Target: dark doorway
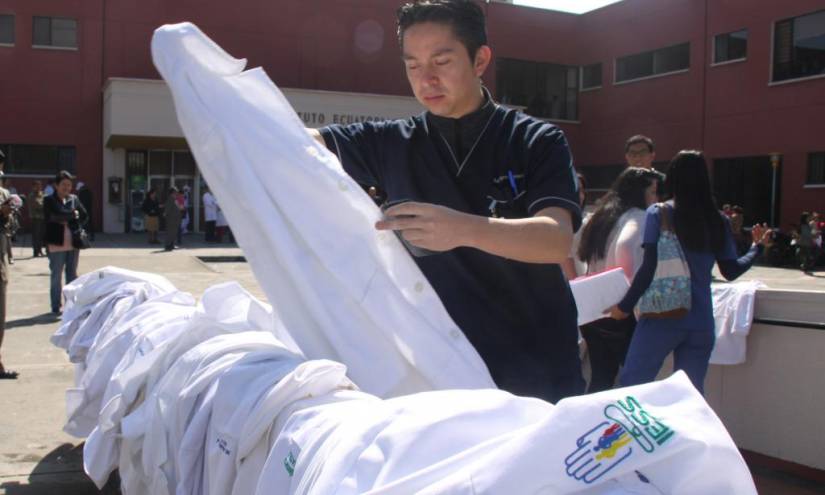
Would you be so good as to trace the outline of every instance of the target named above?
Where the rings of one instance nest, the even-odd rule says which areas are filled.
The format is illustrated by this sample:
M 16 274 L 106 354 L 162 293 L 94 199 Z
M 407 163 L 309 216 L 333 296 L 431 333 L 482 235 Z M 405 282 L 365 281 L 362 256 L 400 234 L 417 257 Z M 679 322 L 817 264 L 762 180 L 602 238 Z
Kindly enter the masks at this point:
M 714 160 L 713 167 L 714 190 L 719 207 L 725 204 L 738 205 L 744 208 L 744 224 L 764 223 L 778 222 L 780 218 L 781 164 L 776 171 L 776 185 L 773 185 L 774 173 L 769 156 L 728 158 Z M 775 188 L 775 197 L 771 195 Z

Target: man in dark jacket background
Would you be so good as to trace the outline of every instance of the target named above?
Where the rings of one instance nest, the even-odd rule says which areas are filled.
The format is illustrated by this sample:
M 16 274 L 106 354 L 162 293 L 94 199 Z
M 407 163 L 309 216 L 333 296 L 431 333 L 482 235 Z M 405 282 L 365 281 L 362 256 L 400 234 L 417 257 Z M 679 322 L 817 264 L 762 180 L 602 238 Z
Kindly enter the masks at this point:
M 182 217 L 182 209 L 177 202 L 178 190 L 175 186 L 170 188 L 165 204 L 164 213 L 166 224 L 166 237 L 165 250 L 168 251 L 175 249 L 175 243 L 180 226 Z

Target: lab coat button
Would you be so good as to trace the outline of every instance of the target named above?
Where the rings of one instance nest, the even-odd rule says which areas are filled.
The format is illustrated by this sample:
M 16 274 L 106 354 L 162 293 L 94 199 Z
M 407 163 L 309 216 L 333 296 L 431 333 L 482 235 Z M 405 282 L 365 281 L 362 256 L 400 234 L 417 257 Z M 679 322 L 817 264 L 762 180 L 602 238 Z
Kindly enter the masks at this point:
M 461 335 L 461 334 L 460 330 L 456 329 L 454 329 L 450 331 L 450 336 L 455 339 L 459 339 Z
M 416 282 L 414 286 L 414 290 L 419 293 L 423 292 L 424 288 L 424 284 L 423 283 L 419 281 L 420 282 Z
M 341 191 L 347 191 L 349 188 L 346 182 L 343 179 L 338 181 L 338 186 Z

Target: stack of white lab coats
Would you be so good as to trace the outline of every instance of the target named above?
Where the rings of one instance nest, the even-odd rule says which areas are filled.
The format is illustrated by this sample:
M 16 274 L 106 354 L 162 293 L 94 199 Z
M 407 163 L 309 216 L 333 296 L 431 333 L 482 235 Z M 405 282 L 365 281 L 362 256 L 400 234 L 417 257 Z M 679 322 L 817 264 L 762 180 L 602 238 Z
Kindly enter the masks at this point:
M 51 338 L 53 344 L 66 350 L 70 361 L 75 364 L 75 387 L 66 391 L 67 422 L 63 430 L 79 438 L 89 435 L 96 422 L 99 405 L 101 380 L 105 380 L 107 373 L 115 363 L 106 362 L 104 356 L 113 354 L 97 351 L 112 343 L 109 337 L 122 318 L 135 308 L 147 301 L 177 292 L 173 285 L 163 277 L 111 267 L 107 267 L 82 276 L 64 287 L 63 294 L 65 300 L 62 324 Z M 94 368 L 91 373 L 85 373 L 90 365 Z
M 97 420 L 84 448 L 84 470 L 101 487 L 114 469 L 119 469 L 123 494 L 211 494 L 502 493 L 755 493 L 748 470 L 724 427 L 681 372 L 662 382 L 564 400 L 556 405 L 494 389 L 431 391 L 384 400 L 357 389 L 340 362 L 305 359 L 271 309 L 232 282 L 209 288 L 195 307 L 191 296 L 174 291 L 137 304 L 114 323 L 100 329 L 86 356 L 88 362 L 80 378 L 87 419 L 96 408 Z M 102 309 L 91 307 L 102 327 L 118 309 L 101 298 Z M 114 294 L 135 283 L 124 281 L 110 288 Z

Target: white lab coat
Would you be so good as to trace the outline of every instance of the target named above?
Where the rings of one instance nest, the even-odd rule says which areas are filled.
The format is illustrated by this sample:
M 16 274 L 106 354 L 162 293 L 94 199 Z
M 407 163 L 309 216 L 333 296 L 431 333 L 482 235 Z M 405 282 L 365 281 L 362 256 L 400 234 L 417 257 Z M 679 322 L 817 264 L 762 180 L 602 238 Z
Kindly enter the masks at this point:
M 239 434 L 235 464 L 236 474 L 230 485 L 232 495 L 245 495 L 254 493 L 259 478 L 272 448 L 292 410 L 309 401 L 319 401 L 325 403 L 356 398 L 373 401 L 377 404 L 380 399 L 365 393 L 354 390 L 355 386 L 345 375 L 346 369 L 342 364 L 324 360 L 316 360 L 303 363 L 263 395 L 243 421 Z M 211 463 L 207 472 L 210 479 L 217 478 L 216 474 L 229 471 Z M 230 480 L 226 479 L 221 485 L 211 480 L 209 485 L 214 488 L 210 493 L 229 493 L 229 490 L 221 491 Z
M 744 363 L 746 359 L 747 341 L 754 315 L 754 307 L 756 291 L 767 286 L 759 281 L 745 281 L 740 282 L 721 284 L 715 284 L 711 285 L 716 338 L 709 363 L 720 365 L 735 365 Z
M 199 344 L 216 336 L 251 331 L 258 331 L 272 334 L 293 352 L 298 353 L 297 349 L 268 305 L 257 300 L 235 282 L 231 282 L 211 287 L 205 291 L 196 311 L 186 321 L 181 322 L 182 328 L 171 328 L 170 337 L 158 343 L 146 338 L 133 343 L 132 350 L 133 360 L 127 365 L 122 361 L 117 369 L 104 397 L 99 423 L 106 429 L 101 434 L 104 438 L 101 448 L 120 453 L 118 462 L 124 493 L 142 493 L 149 489 L 144 471 L 142 450 L 147 426 L 147 408 L 145 402 L 140 402 L 143 397 L 148 397 L 178 358 Z M 91 466 L 86 470 L 101 487 L 110 469 Z M 110 443 L 111 436 L 119 432 L 121 441 L 119 445 Z
M 502 391 L 437 391 L 386 400 L 378 404 L 357 400 L 308 407 L 293 413 L 278 438 L 259 479 L 257 493 L 320 494 L 327 495 L 364 494 L 404 495 L 411 493 L 442 494 L 554 494 L 581 493 L 756 494 L 750 473 L 727 431 L 682 371 L 664 381 L 567 399 L 554 406 L 535 399 L 517 397 Z
M 84 444 L 84 470 L 99 488 L 103 487 L 112 471 L 117 468 L 120 456 L 120 424 L 122 419 L 142 396 L 142 384 L 140 377 L 145 376 L 150 368 L 150 363 L 142 358 L 156 348 L 173 340 L 189 327 L 189 320 L 195 309 L 180 305 L 165 307 L 158 303 L 148 302 L 136 309 L 142 309 L 147 312 L 134 330 L 134 338 L 129 342 L 128 347 L 117 356 L 117 352 L 108 353 L 106 359 L 120 359 L 112 370 L 105 386 L 96 425 Z
M 133 271 L 109 266 L 83 275 L 64 287 L 62 292 L 65 302 L 61 325 L 50 340 L 53 345 L 63 349 L 68 350 L 76 334 L 84 324 L 86 319 L 90 316 L 93 308 L 103 299 L 111 295 L 117 289 L 121 289 L 124 282 L 146 283 L 152 288 L 147 294 L 154 296 L 178 290 L 166 278 L 155 274 Z M 99 322 L 92 325 L 91 329 L 99 328 Z M 98 333 L 96 329 L 91 335 L 92 339 Z M 98 314 L 108 317 L 99 310 Z M 81 358 L 72 362 L 81 362 Z
M 99 333 L 86 355 L 83 373 L 76 387 L 67 391 L 67 425 L 74 425 L 71 429 L 80 433 L 85 437 L 90 434 L 97 424 L 104 393 L 115 368 L 136 336 L 152 326 L 172 321 L 183 315 L 191 314 L 195 308 L 195 300 L 189 293 L 171 292 L 135 306 L 122 316 L 107 332 Z
M 214 394 L 208 394 L 215 379 L 232 367 L 246 362 L 289 361 L 284 371 L 284 375 L 300 362 L 302 357 L 291 352 L 270 333 L 263 331 L 253 331 L 218 336 L 200 344 L 184 354 L 167 371 L 161 381 L 144 403 L 145 411 L 144 418 L 147 428 L 144 436 L 142 465 L 151 494 L 168 495 L 176 492 L 176 487 L 182 489 L 180 493 L 193 493 L 200 485 L 199 471 L 195 471 L 195 464 L 204 464 L 193 457 L 203 456 L 203 442 L 189 442 L 200 448 L 182 448 L 184 435 L 204 438 L 208 424 L 208 415 L 194 413 L 197 403 L 202 408 L 210 407 Z M 186 484 L 178 486 L 178 476 L 183 468 Z M 195 424 L 193 418 L 200 419 Z
M 205 222 L 217 221 L 217 203 L 214 197 L 211 193 L 207 191 L 203 196 L 204 218 Z
M 157 28 L 152 40 L 153 61 L 172 92 L 179 121 L 194 154 L 256 276 L 268 298 L 304 353 L 311 359 L 330 359 L 346 364 L 352 379 L 364 390 L 384 397 L 434 389 L 495 387 L 483 361 L 447 313 L 438 296 L 397 238 L 392 233 L 375 231 L 374 224 L 382 215 L 370 197 L 344 172 L 336 157 L 309 136 L 301 120 L 261 69 L 242 72 L 246 61 L 233 59 L 192 24 L 184 23 Z M 375 372 L 376 362 L 381 362 L 381 372 Z
M 177 462 L 179 476 L 177 482 L 177 495 L 190 494 L 201 494 L 230 495 L 237 472 L 237 449 L 243 425 L 251 411 L 264 394 L 298 366 L 303 360 L 294 356 L 287 358 L 280 356 L 266 358 L 262 356 L 254 357 L 250 355 L 233 365 L 214 382 L 208 396 L 197 407 L 178 449 Z

